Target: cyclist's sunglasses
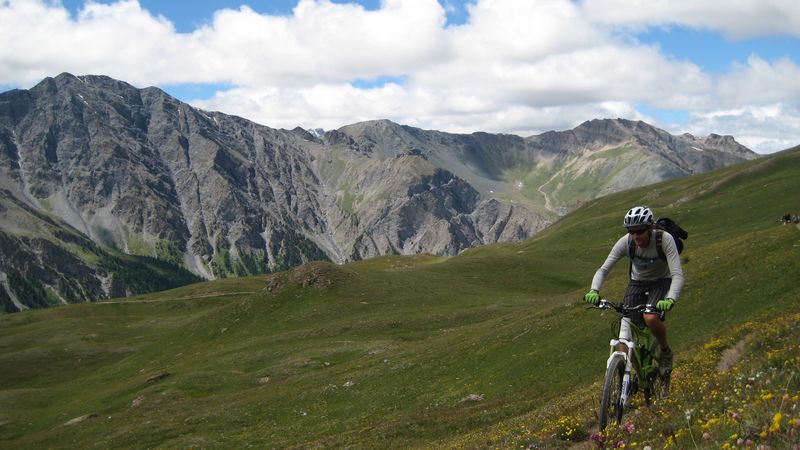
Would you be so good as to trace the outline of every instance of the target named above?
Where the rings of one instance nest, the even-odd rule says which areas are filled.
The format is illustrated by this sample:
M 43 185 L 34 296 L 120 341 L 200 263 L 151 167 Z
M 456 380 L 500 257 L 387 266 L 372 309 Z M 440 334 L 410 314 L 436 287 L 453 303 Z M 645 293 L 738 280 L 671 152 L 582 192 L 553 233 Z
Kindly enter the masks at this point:
M 645 228 L 631 229 L 627 229 L 628 233 L 634 235 L 640 235 L 644 233 L 649 230 L 649 227 L 643 227 Z

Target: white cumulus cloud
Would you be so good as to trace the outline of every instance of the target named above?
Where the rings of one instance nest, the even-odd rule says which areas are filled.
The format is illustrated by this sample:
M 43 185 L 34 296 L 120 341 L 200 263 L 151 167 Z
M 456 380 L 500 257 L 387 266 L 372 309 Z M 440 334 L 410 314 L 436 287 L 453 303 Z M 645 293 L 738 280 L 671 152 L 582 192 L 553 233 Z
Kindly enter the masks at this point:
M 670 0 L 584 0 L 581 5 L 585 13 L 599 23 L 644 28 L 652 26 L 665 26 L 676 25 L 715 30 L 733 39 L 782 34 L 800 37 L 800 2 L 794 0 Z
M 135 0 L 86 4 L 73 16 L 59 2 L 40 0 L 0 0 L 0 85 L 26 87 L 62 72 L 108 75 L 141 86 L 192 83 L 224 84 L 229 87 L 210 98 L 192 100 L 196 106 L 242 116 L 270 126 L 292 128 L 296 126 L 334 128 L 361 120 L 386 118 L 409 125 L 454 132 L 490 131 L 526 135 L 553 129 L 569 129 L 587 119 L 607 117 L 643 118 L 674 132 L 731 134 L 758 151 L 773 151 L 799 143 L 800 67 L 790 56 L 773 61 L 756 54 L 724 73 L 709 73 L 693 62 L 664 54 L 658 45 L 639 43 L 635 33 L 654 27 L 687 27 L 718 32 L 731 39 L 778 35 L 800 37 L 800 3 L 795 0 L 672 0 L 476 0 L 467 4 L 468 20 L 460 25 L 447 25 L 447 12 L 456 9 L 452 0 L 383 0 L 378 10 L 330 0 L 299 0 L 290 15 L 262 14 L 247 6 L 221 10 L 194 31 L 180 34 L 168 19 L 146 10 Z M 640 111 L 640 104 L 656 110 L 685 111 L 689 122 L 675 125 Z M 390 80 L 382 85 L 363 85 L 363 80 Z

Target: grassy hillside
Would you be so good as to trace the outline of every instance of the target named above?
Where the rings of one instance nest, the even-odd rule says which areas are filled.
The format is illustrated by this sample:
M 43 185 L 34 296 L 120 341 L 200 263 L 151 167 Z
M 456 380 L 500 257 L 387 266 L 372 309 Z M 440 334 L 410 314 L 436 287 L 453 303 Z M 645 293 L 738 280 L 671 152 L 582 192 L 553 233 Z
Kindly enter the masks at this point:
M 800 149 L 721 170 L 618 194 L 588 203 L 528 242 L 475 248 L 456 257 L 387 257 L 341 266 L 316 262 L 286 273 L 203 283 L 120 302 L 78 305 L 0 316 L 0 447 L 106 448 L 329 447 L 353 446 L 361 448 L 536 446 L 542 449 L 569 444 L 560 437 L 588 439 L 606 357 L 611 316 L 587 310 L 579 300 L 621 230 L 621 217 L 632 204 L 647 203 L 661 216 L 670 216 L 691 232 L 684 255 L 687 286 L 667 325 L 677 356 L 676 380 L 706 369 L 690 355 L 705 355 L 706 365 L 749 335 L 749 356 L 770 353 L 759 349 L 755 324 L 777 320 L 798 312 L 800 230 L 777 221 L 784 210 L 800 210 Z M 659 428 L 646 438 L 657 444 L 688 438 L 677 410 L 664 409 L 672 435 Z M 627 264 L 621 264 L 603 291 L 607 297 L 620 297 L 627 277 Z M 771 339 L 788 336 L 789 352 L 798 345 L 795 319 L 769 329 L 790 330 Z M 787 392 L 797 392 L 800 382 L 796 376 L 785 381 Z M 756 368 L 760 359 L 742 359 Z

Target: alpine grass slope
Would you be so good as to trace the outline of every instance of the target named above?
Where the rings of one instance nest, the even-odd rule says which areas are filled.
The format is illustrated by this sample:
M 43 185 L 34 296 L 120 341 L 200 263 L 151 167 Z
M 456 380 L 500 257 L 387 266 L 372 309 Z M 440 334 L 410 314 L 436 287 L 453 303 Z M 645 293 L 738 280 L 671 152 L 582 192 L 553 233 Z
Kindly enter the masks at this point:
M 800 230 L 778 220 L 800 191 L 800 147 L 723 169 L 615 194 L 585 204 L 528 242 L 478 247 L 455 257 L 389 256 L 342 265 L 312 263 L 278 274 L 200 283 L 124 301 L 74 305 L 1 316 L 0 327 L 0 447 L 11 448 L 304 448 L 327 447 L 387 448 L 567 448 L 580 440 L 585 447 L 600 446 L 699 448 L 766 445 L 787 449 L 798 442 L 798 315 Z M 621 216 L 632 204 L 648 203 L 659 215 L 672 217 L 691 233 L 682 256 L 688 285 L 668 320 L 671 342 L 676 352 L 675 389 L 669 402 L 631 412 L 630 421 L 602 436 L 596 434 L 595 410 L 607 353 L 611 316 L 586 308 L 581 299 L 594 272 L 622 231 Z M 627 279 L 627 266 L 615 270 L 602 295 L 619 299 Z

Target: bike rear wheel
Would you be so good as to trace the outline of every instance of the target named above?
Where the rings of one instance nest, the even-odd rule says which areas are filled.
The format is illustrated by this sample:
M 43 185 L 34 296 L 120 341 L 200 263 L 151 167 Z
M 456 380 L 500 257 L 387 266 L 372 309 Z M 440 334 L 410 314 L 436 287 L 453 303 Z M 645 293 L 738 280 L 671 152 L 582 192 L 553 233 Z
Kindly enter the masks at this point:
M 655 401 L 659 400 L 667 396 L 669 385 L 669 375 L 662 375 L 655 373 L 649 377 L 649 381 L 647 389 L 645 389 L 645 405 L 650 406 Z
M 601 431 L 604 430 L 611 420 L 621 422 L 623 411 L 623 406 L 621 400 L 623 379 L 626 365 L 624 355 L 617 354 L 613 356 L 606 372 L 604 383 L 599 416 L 599 427 Z
M 647 406 L 651 405 L 654 400 L 658 400 L 667 396 L 669 388 L 670 374 L 668 373 L 662 375 L 658 370 L 654 370 L 647 378 L 647 387 L 645 390 L 645 402 Z M 660 347 L 656 341 L 653 341 L 650 348 L 651 353 L 656 361 L 660 355 Z

